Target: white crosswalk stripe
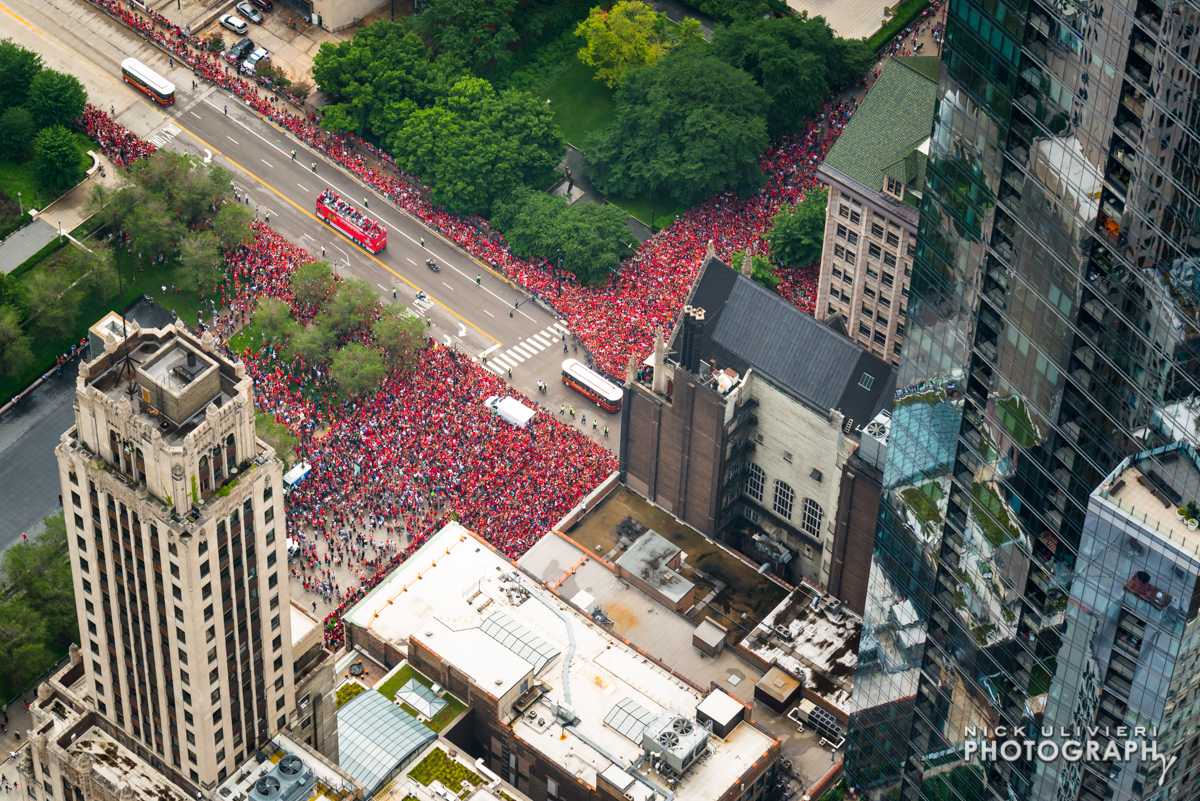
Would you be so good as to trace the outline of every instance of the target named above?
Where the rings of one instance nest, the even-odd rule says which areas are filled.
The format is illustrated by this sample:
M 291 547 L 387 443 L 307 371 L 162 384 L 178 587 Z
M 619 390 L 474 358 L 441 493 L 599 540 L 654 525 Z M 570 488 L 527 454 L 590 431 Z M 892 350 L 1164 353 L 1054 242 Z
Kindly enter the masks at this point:
M 495 355 L 489 360 L 489 364 L 495 363 L 505 369 L 509 368 L 514 365 L 512 364 L 501 355 Z
M 525 358 L 518 352 L 514 352 L 516 348 L 511 348 L 502 355 L 505 357 L 518 363 L 524 362 Z
M 539 351 L 544 350 L 550 344 L 544 340 L 539 335 L 535 335 L 526 340 L 526 344 L 532 345 L 538 348 Z
M 506 368 L 500 366 L 496 364 L 490 363 L 488 365 L 489 369 L 493 370 L 497 375 L 504 376 L 506 375 Z
M 536 356 L 537 351 L 526 343 L 519 343 L 512 349 L 528 357 Z

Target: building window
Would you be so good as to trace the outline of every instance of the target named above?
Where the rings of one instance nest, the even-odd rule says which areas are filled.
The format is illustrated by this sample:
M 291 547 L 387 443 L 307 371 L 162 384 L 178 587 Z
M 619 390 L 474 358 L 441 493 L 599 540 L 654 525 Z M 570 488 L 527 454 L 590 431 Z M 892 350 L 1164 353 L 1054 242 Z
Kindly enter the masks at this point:
M 850 218 L 851 222 L 856 225 L 861 223 L 861 217 L 860 213 L 855 211 L 851 211 Z
M 794 496 L 794 492 L 790 486 L 782 481 L 776 479 L 774 489 L 773 508 L 776 513 L 786 519 L 791 519 Z
M 844 258 L 845 254 L 845 250 L 842 245 L 838 244 L 839 245 L 835 245 L 835 256 L 840 258 Z
M 848 207 L 844 205 L 839 205 L 839 215 L 844 218 L 849 218 L 850 212 Z
M 281 647 L 281 635 L 275 637 L 272 642 L 272 650 L 279 650 Z
M 890 308 L 890 299 L 888 296 L 880 294 L 879 299 L 879 304 L 885 307 Z
M 200 571 L 200 575 L 202 578 L 208 576 L 210 572 L 210 563 L 206 560 L 201 564 Z
M 873 243 L 869 243 L 868 248 L 868 252 L 870 257 L 877 259 L 881 257 L 882 253 L 881 248 L 877 244 Z
M 882 274 L 882 284 L 887 287 L 892 287 L 894 284 L 894 277 L 886 272 Z
M 873 319 L 873 311 L 869 308 L 865 302 L 861 305 L 861 311 L 862 315 L 868 319 Z
M 265 544 L 269 545 L 273 544 L 275 538 L 275 534 L 273 528 L 267 531 L 265 538 Z
M 547 778 L 546 782 L 547 786 L 547 796 L 551 798 L 556 798 L 557 796 L 558 787 L 557 782 L 551 778 Z
M 810 498 L 804 498 L 801 525 L 803 530 L 815 539 L 821 539 L 821 529 L 823 521 L 823 511 L 821 507 L 817 502 Z
M 793 453 L 785 451 L 783 454 L 783 458 L 785 462 L 792 463 L 793 461 Z
M 869 278 L 874 279 L 878 279 L 878 273 L 876 269 L 869 264 L 866 271 Z
M 871 227 L 871 232 L 873 236 L 878 237 L 884 237 L 884 229 L 878 223 L 872 222 Z
M 275 706 L 277 711 L 278 710 L 282 709 L 285 704 L 285 698 L 281 695 L 277 700 Z
M 747 472 L 745 488 L 745 493 L 757 501 L 762 502 L 765 484 L 765 474 L 761 467 L 750 461 L 747 465 Z
M 173 563 L 170 566 L 170 570 L 171 574 L 174 578 L 179 579 L 180 577 L 180 572 L 178 566 Z
M 887 244 L 896 248 L 899 244 L 899 236 L 894 232 L 890 231 L 887 233 L 886 240 Z
M 896 197 L 902 197 L 903 184 L 890 176 L 888 176 L 886 180 L 886 187 L 888 193 Z
M 856 262 L 856 253 L 847 249 L 845 258 L 848 262 L 852 263 Z
M 873 337 L 874 341 L 879 344 L 886 344 L 886 335 L 884 332 L 876 331 Z
M 893 253 L 889 252 L 884 252 L 883 257 L 883 261 L 886 266 L 894 268 L 897 262 L 896 257 Z
M 742 511 L 743 516 L 745 517 L 753 523 L 757 524 L 760 519 L 758 511 L 749 507 L 744 507 Z
M 278 582 L 277 574 L 271 574 L 269 578 L 268 583 L 269 588 L 273 588 L 277 586 Z
M 852 231 L 848 233 L 847 240 L 849 244 L 853 245 L 857 245 L 859 238 L 857 233 Z
M 81 583 L 85 593 L 90 594 L 92 593 L 92 586 L 88 580 L 84 579 Z
M 849 232 L 847 228 L 843 224 L 838 224 L 836 230 L 837 237 L 846 238 Z
M 869 337 L 872 333 L 870 328 L 869 328 L 864 324 L 860 323 L 859 330 L 860 334 Z

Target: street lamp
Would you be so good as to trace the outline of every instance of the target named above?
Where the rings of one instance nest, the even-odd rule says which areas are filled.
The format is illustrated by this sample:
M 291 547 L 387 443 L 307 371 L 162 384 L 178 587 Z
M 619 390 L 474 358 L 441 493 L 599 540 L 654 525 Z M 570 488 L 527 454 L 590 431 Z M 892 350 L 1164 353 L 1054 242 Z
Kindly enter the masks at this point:
M 20 215 L 22 218 L 24 214 L 23 209 L 23 202 L 21 198 L 22 193 L 18 190 L 18 195 Z

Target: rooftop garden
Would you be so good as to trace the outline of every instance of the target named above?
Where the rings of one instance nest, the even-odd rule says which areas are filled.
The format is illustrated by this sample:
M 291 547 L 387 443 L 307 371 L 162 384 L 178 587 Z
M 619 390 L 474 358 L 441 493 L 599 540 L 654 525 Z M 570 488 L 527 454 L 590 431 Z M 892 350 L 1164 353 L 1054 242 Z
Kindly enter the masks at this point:
M 349 681 L 338 687 L 336 695 L 337 707 L 340 708 L 354 698 L 366 691 L 367 688 L 355 681 Z
M 476 786 L 484 784 L 483 778 L 448 756 L 446 752 L 440 748 L 435 748 L 409 772 L 410 778 L 428 787 L 434 780 L 438 781 L 453 792 L 459 792 L 464 781 Z

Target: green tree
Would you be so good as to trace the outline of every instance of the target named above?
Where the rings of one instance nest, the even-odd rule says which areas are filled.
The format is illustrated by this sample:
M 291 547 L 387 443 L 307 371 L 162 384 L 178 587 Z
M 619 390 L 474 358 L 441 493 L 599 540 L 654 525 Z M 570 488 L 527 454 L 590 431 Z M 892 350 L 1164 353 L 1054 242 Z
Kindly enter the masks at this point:
M 423 41 L 402 24 L 380 21 L 357 29 L 352 40 L 322 44 L 313 64 L 314 79 L 323 92 L 340 102 L 324 106 L 322 126 L 330 130 L 349 130 L 361 135 L 384 136 L 400 125 L 405 116 L 420 107 L 429 106 L 446 93 L 456 78 L 463 74 L 463 66 L 453 58 L 444 56 L 432 61 Z
M 227 250 L 249 243 L 253 238 L 253 231 L 251 227 L 254 217 L 254 213 L 244 206 L 236 203 L 228 203 L 221 206 L 216 216 L 212 222 L 212 229 L 222 247 Z
M 768 289 L 775 292 L 782 279 L 776 275 L 775 268 L 768 259 L 755 255 L 751 255 L 751 279 Z M 730 265 L 739 272 L 743 270 L 745 251 L 739 251 L 731 257 Z
M 41 129 L 34 141 L 36 156 L 35 166 L 40 186 L 50 192 L 55 192 L 77 183 L 83 177 L 85 170 L 82 157 L 76 146 L 74 135 L 64 127 L 57 125 Z
M 278 457 L 290 468 L 298 460 L 296 451 L 300 444 L 300 440 L 285 426 L 277 422 L 272 414 L 259 412 L 255 417 L 256 435 L 274 448 Z
M 616 97 L 615 119 L 603 133 L 593 139 L 584 161 L 595 186 L 605 193 L 626 197 L 665 192 L 687 203 L 693 203 L 716 191 L 757 189 L 765 180 L 759 167 L 759 157 L 769 141 L 765 118 L 765 95 L 748 74 L 706 54 L 703 46 L 690 46 L 671 53 L 653 65 L 629 70 Z
M 22 161 L 28 157 L 35 131 L 32 117 L 28 110 L 21 106 L 11 106 L 0 117 L 0 153 L 4 153 L 9 160 L 16 161 Z
M 334 289 L 334 278 L 332 268 L 327 261 L 302 263 L 292 274 L 290 281 L 294 296 L 298 302 L 307 307 L 312 307 L 320 304 L 327 300 L 332 294 Z
M 169 214 L 163 201 L 157 198 L 149 198 L 130 211 L 121 225 L 122 229 L 132 240 L 131 248 L 135 258 L 146 264 L 161 256 L 172 256 L 176 246 L 184 232 L 183 226 Z M 200 278 L 198 274 L 192 276 L 193 280 Z
M 30 86 L 28 104 L 34 117 L 35 124 L 40 128 L 52 126 L 70 126 L 83 115 L 88 99 L 87 91 L 75 76 L 44 68 L 33 79 Z
M 224 262 L 219 251 L 219 241 L 213 232 L 202 232 L 188 233 L 179 246 L 179 266 L 177 272 L 181 285 L 196 286 L 200 297 L 210 294 L 215 286 L 219 285 L 224 278 L 225 272 Z
M 82 299 L 82 288 L 74 285 L 74 276 L 63 267 L 55 270 L 39 270 L 31 274 L 25 284 L 27 306 L 31 312 L 32 322 L 36 330 L 51 337 L 63 337 L 75 331 Z
M 711 54 L 734 67 L 746 71 L 766 93 L 768 129 L 773 138 L 801 129 L 805 119 L 818 111 L 829 91 L 855 80 L 871 66 L 874 57 L 862 41 L 837 38 L 822 16 L 805 20 L 795 15 L 718 28 L 713 37 Z
M 419 319 L 411 315 L 407 315 L 403 307 L 386 307 L 381 316 L 372 326 L 372 331 L 376 341 L 382 350 L 383 358 L 390 368 L 407 371 L 416 366 L 420 351 L 428 345 L 424 335 L 424 329 Z
M 585 285 L 601 285 L 617 267 L 622 258 L 631 255 L 632 235 L 626 223 L 627 214 L 618 207 L 606 204 L 580 203 L 568 205 L 564 197 L 549 195 L 522 187 L 496 206 L 491 220 L 504 234 L 512 249 L 519 255 L 541 257 L 557 265 L 558 252 L 562 252 L 564 269 L 571 272 Z
M 508 194 L 518 185 L 546 186 L 555 176 L 554 169 L 565 153 L 565 142 L 546 105 L 528 93 L 511 90 L 497 93 L 488 82 L 477 78 L 463 78 L 435 106 L 413 112 L 386 142 L 401 167 L 419 176 L 433 188 L 433 200 L 459 213 L 487 215 L 496 200 Z
M 265 335 L 268 342 L 281 342 L 298 331 L 297 324 L 293 317 L 291 309 L 281 300 L 271 297 L 259 299 L 253 318 L 253 323 Z
M 577 54 L 581 62 L 597 68 L 595 77 L 611 88 L 619 86 L 627 69 L 631 67 L 651 65 L 685 41 L 694 41 L 702 38 L 699 21 L 687 17 L 680 26 L 675 26 L 653 8 L 637 0 L 621 0 L 609 9 L 599 6 L 592 8 L 587 18 L 576 27 L 575 34 L 585 41 L 585 46 Z
M 438 54 L 449 54 L 459 59 L 478 75 L 492 62 L 499 64 L 512 57 L 508 47 L 520 38 L 512 25 L 512 19 L 518 0 L 429 0 L 427 8 L 412 18 L 412 25 L 418 34 L 433 38 Z
M 770 0 L 683 0 L 684 4 L 696 9 L 721 22 L 732 24 L 749 22 L 761 18 L 766 14 L 773 13 Z
M 357 342 L 351 342 L 344 348 L 334 352 L 330 369 L 330 374 L 338 384 L 339 393 L 345 397 L 357 397 L 369 393 L 378 388 L 387 371 L 380 352 Z
M 21 326 L 23 316 L 14 305 L 2 305 L 0 309 L 0 368 L 6 376 L 18 376 L 34 361 L 28 336 Z
M 28 100 L 31 84 L 43 67 L 40 55 L 17 44 L 11 39 L 5 39 L 0 42 L 0 109 L 7 109 L 11 107 L 25 104 Z
M 773 219 L 773 225 L 767 236 L 775 261 L 779 263 L 799 267 L 806 266 L 820 258 L 826 221 L 827 187 L 811 193 L 792 209 L 782 208 Z
M 293 353 L 309 364 L 315 364 L 329 361 L 337 340 L 337 333 L 333 329 L 328 320 L 318 317 L 316 321 L 307 325 L 290 340 L 290 346 Z
M 358 330 L 369 324 L 377 314 L 379 306 L 378 296 L 370 283 L 360 279 L 349 279 L 339 284 L 336 295 L 327 305 L 323 316 L 335 332 L 346 333 Z

